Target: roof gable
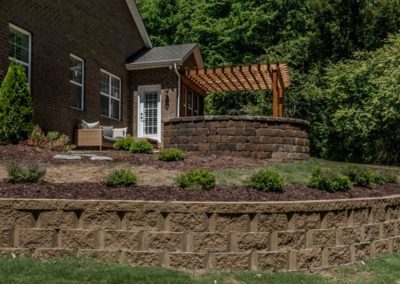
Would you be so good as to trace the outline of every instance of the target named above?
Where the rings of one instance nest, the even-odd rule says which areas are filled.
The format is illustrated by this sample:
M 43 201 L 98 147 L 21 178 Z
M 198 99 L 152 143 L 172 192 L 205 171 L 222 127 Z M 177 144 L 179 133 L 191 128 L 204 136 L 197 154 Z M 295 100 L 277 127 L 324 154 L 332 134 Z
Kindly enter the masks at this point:
M 191 44 L 174 45 L 161 47 L 156 47 L 149 49 L 143 50 L 127 60 L 127 64 L 126 65 L 128 70 L 136 70 L 154 68 L 167 67 L 174 64 L 183 65 L 184 61 L 192 54 L 196 55 L 195 56 L 196 62 L 199 68 L 203 68 L 203 62 L 198 45 L 193 43 Z
M 152 44 L 149 36 L 143 21 L 142 17 L 138 8 L 135 2 L 135 0 L 126 0 L 126 2 L 131 13 L 134 21 L 144 42 L 144 43 L 147 48 L 152 48 Z

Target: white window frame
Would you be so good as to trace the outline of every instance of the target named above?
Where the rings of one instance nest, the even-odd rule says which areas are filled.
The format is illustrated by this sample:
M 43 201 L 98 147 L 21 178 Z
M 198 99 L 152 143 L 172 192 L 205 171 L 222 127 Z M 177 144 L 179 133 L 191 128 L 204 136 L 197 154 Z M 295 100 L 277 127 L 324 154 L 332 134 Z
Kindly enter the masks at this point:
M 82 84 L 81 84 L 70 79 L 69 81 L 70 83 L 75 85 L 81 87 L 81 108 L 79 108 L 71 106 L 70 107 L 74 109 L 83 111 L 85 106 L 84 105 L 85 99 L 84 101 L 85 87 L 85 61 L 81 58 L 71 53 L 70 54 L 70 59 L 72 58 L 81 62 L 82 64 Z
M 109 114 L 108 116 L 101 114 L 101 116 L 111 119 L 119 121 L 121 121 L 121 117 L 122 117 L 121 113 L 122 105 L 122 91 L 121 86 L 122 86 L 121 82 L 121 78 L 103 69 L 100 69 L 101 73 L 107 74 L 109 77 L 109 94 L 104 93 L 100 88 L 100 94 L 103 96 L 108 97 L 109 101 Z M 119 82 L 119 98 L 113 97 L 111 94 L 112 82 L 111 78 L 117 79 Z M 112 111 L 112 107 L 111 100 L 115 100 L 119 101 L 119 118 L 117 119 L 112 117 L 111 115 Z
M 9 60 L 15 60 L 17 63 L 22 65 L 28 67 L 28 84 L 30 87 L 31 83 L 31 71 L 32 51 L 32 34 L 29 32 L 11 23 L 9 23 L 9 30 L 12 29 L 16 30 L 16 31 L 26 35 L 29 37 L 29 42 L 28 63 L 24 62 L 10 56 L 9 55 Z M 8 52 L 10 52 L 9 49 Z

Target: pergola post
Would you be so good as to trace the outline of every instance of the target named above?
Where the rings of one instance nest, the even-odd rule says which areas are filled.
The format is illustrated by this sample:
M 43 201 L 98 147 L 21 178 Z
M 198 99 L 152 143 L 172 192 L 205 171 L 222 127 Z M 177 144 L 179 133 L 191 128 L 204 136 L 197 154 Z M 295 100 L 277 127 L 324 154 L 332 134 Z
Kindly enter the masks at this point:
M 281 80 L 279 80 L 280 84 L 279 85 L 279 103 L 278 101 L 279 107 L 279 117 L 284 117 L 285 115 L 285 99 L 284 101 L 285 90 Z
M 279 98 L 280 94 L 278 83 L 278 70 L 277 68 L 273 68 L 272 73 L 272 80 L 273 98 L 273 115 L 274 117 L 278 117 L 280 116 L 279 107 Z

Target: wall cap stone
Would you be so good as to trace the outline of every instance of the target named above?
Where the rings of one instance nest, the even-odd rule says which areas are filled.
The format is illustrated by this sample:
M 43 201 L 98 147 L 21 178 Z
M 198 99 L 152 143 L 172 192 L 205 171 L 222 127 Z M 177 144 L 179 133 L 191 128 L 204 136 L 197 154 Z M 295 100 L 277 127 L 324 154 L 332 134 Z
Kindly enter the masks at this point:
M 166 119 L 162 120 L 164 124 L 173 124 L 185 122 L 219 121 L 238 121 L 269 122 L 286 124 L 288 123 L 300 125 L 308 127 L 311 126 L 309 122 L 304 120 L 292 118 L 282 118 L 266 116 L 199 116 L 195 117 L 185 117 Z

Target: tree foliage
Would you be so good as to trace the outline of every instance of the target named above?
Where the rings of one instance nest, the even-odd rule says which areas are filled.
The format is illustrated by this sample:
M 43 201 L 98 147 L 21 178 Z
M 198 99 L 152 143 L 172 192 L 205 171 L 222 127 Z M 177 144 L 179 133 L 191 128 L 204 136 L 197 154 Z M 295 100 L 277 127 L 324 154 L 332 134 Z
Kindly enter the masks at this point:
M 393 148 L 398 138 L 399 127 L 395 125 L 399 111 L 396 97 L 398 93 L 395 68 L 397 40 L 393 39 L 384 47 L 389 35 L 398 33 L 400 28 L 400 0 L 192 0 L 137 0 L 155 45 L 175 44 L 193 42 L 199 42 L 207 67 L 212 67 L 238 64 L 263 63 L 278 61 L 288 63 L 293 81 L 286 97 L 287 116 L 311 120 L 313 154 L 321 157 L 359 161 L 400 162 L 399 150 Z M 271 94 L 267 92 L 235 94 L 215 94 L 207 98 L 207 112 L 211 114 L 232 114 L 236 113 L 271 115 Z M 380 60 L 393 65 L 386 69 L 379 64 Z
M 32 117 L 33 113 L 32 106 L 32 100 L 29 86 L 28 85 L 26 76 L 23 67 L 13 61 L 11 62 L 7 73 L 0 88 L 0 143 L 17 143 L 22 140 L 28 138 L 32 130 Z

